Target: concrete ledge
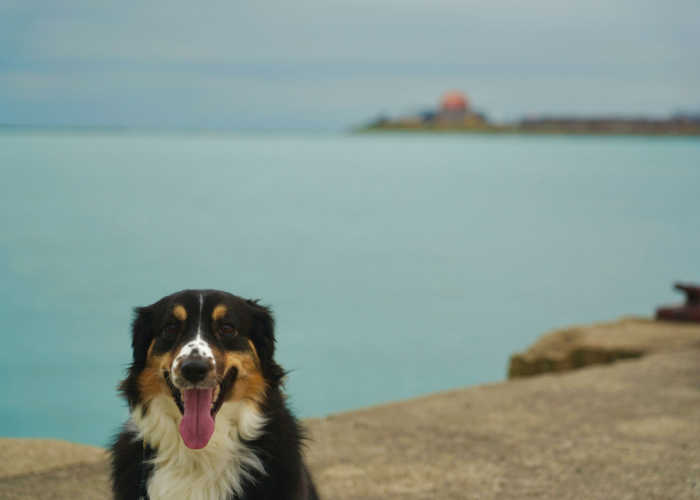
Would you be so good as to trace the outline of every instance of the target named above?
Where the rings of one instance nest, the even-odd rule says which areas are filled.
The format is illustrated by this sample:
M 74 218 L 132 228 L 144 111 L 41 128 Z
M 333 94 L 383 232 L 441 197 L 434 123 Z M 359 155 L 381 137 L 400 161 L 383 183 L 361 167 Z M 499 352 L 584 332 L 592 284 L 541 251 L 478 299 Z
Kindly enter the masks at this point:
M 519 500 L 525 498 L 560 500 L 603 499 L 691 499 L 700 496 L 700 350 L 662 354 L 559 375 L 549 375 L 465 389 L 311 421 L 310 426 L 314 440 L 308 456 L 324 497 L 337 500 L 372 499 L 480 499 Z
M 33 474 L 39 473 L 53 469 L 79 464 L 86 464 L 105 461 L 107 454 L 103 448 L 71 443 L 66 441 L 46 439 L 24 439 L 2 438 L 0 442 L 0 479 L 11 476 Z
M 643 318 L 623 318 L 617 321 L 583 326 L 571 327 L 554 331 L 543 336 L 525 352 L 512 355 L 509 363 L 508 378 L 513 378 L 555 372 L 562 372 L 597 364 L 606 364 L 622 359 L 636 358 L 653 353 L 674 351 L 700 347 L 700 324 L 684 324 L 660 321 Z

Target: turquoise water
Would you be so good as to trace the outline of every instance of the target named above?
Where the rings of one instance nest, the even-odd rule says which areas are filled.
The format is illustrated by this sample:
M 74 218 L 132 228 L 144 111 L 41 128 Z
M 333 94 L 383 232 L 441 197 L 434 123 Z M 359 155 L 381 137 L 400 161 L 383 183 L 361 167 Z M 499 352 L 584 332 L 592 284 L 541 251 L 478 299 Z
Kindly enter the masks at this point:
M 377 136 L 301 135 L 54 134 L 7 132 L 0 136 L 0 345 L 0 435 L 53 437 L 104 445 L 127 413 L 114 388 L 130 358 L 128 331 L 132 306 L 147 304 L 172 291 L 192 287 L 222 288 L 273 305 L 278 321 L 278 360 L 291 371 L 288 387 L 292 405 L 300 415 L 311 416 L 503 378 L 509 354 L 526 346 L 544 331 L 561 325 L 612 319 L 624 314 L 650 314 L 656 304 L 676 300 L 669 286 L 676 279 L 700 279 L 700 140 L 671 138 L 608 138 L 384 135 Z

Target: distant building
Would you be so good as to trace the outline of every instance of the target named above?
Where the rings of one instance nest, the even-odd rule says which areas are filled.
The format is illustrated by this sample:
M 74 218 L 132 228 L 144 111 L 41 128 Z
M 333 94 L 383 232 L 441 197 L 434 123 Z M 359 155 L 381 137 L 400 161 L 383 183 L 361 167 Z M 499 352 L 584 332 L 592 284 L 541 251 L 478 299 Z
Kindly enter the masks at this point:
M 485 116 L 472 110 L 470 104 L 468 97 L 461 91 L 454 90 L 446 92 L 441 98 L 438 111 L 431 121 L 442 126 L 479 127 L 487 124 Z
M 700 124 L 700 112 L 694 112 L 696 113 L 688 112 L 681 112 L 673 115 L 671 119 L 674 121 L 687 123 L 694 124 Z
M 481 113 L 475 111 L 471 108 L 469 99 L 462 91 L 452 90 L 443 94 L 436 109 L 429 109 L 412 115 L 402 116 L 392 119 L 381 117 L 369 124 L 368 128 L 411 129 L 434 128 L 441 129 L 474 129 L 483 130 L 491 126 L 485 116 Z
M 467 97 L 464 93 L 454 90 L 445 93 L 440 100 L 440 111 L 444 113 L 465 113 L 469 108 L 469 102 Z

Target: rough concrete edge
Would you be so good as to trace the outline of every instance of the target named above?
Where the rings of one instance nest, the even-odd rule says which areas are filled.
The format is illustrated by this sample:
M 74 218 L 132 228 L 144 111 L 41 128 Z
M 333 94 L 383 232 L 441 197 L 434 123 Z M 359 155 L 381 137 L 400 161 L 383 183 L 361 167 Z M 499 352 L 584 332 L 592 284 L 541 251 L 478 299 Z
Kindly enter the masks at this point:
M 597 330 L 609 330 L 611 335 L 620 334 L 619 330 L 615 332 L 618 327 L 627 328 L 636 324 L 647 327 L 655 325 L 666 328 L 683 327 L 695 327 L 694 323 L 685 323 L 662 321 L 651 317 L 628 315 L 614 320 L 568 326 L 547 331 L 524 351 L 513 354 L 509 357 L 507 376 L 507 380 L 550 373 L 560 373 L 584 368 L 589 366 L 609 364 L 619 360 L 640 358 L 661 350 L 644 344 L 621 340 L 619 345 L 596 345 L 595 341 L 591 342 L 586 335 Z

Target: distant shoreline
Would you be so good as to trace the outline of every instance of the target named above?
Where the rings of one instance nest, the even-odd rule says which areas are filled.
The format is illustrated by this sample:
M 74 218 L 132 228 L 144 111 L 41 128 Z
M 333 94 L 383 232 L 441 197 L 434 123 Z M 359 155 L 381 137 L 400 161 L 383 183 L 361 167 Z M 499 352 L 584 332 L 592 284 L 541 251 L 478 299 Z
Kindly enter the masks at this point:
M 700 136 L 700 114 L 691 112 L 679 112 L 663 117 L 656 117 L 644 115 L 626 115 L 611 113 L 589 115 L 581 114 L 559 114 L 539 113 L 508 122 L 491 122 L 483 111 L 473 108 L 470 100 L 465 93 L 457 90 L 447 91 L 441 98 L 436 109 L 427 109 L 417 113 L 393 117 L 382 115 L 356 130 L 361 132 L 390 131 L 450 132 L 457 133 L 549 135 L 629 135 L 654 136 L 658 135 L 693 136 Z
M 489 125 L 469 127 L 442 125 L 411 125 L 394 122 L 379 124 L 373 124 L 355 129 L 354 133 L 401 132 L 413 132 L 437 134 L 445 133 L 456 134 L 511 135 L 534 135 L 538 136 L 549 135 L 592 136 L 662 136 L 685 137 L 700 137 L 700 124 L 693 124 L 681 127 L 669 126 L 658 126 L 648 127 L 631 125 L 627 127 L 605 128 L 571 125 L 560 125 L 524 126 L 520 124 L 516 125 Z
M 51 134 L 110 134 L 118 135 L 159 134 L 215 135 L 238 134 L 303 134 L 308 133 L 337 135 L 354 134 L 389 133 L 464 134 L 481 135 L 566 136 L 601 136 L 700 137 L 700 124 L 688 130 L 669 129 L 655 130 L 643 130 L 639 129 L 607 131 L 603 130 L 579 130 L 565 127 L 557 128 L 526 128 L 515 125 L 487 125 L 475 127 L 466 127 L 439 125 L 408 125 L 396 122 L 384 124 L 374 124 L 342 130 L 300 129 L 230 129 L 184 128 L 144 128 L 124 126 L 64 125 L 30 125 L 0 124 L 0 133 L 17 134 L 28 133 Z
M 78 131 L 82 132 L 97 131 L 122 132 L 132 130 L 128 127 L 119 125 L 34 125 L 18 124 L 0 123 L 0 131 L 48 131 L 67 132 Z

